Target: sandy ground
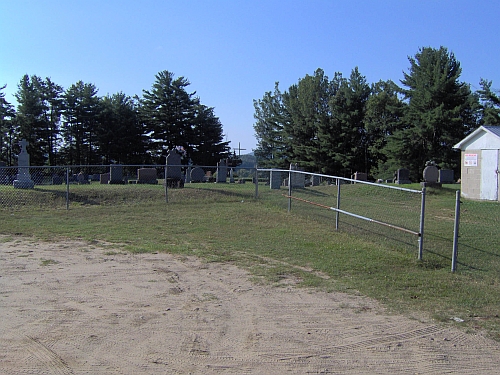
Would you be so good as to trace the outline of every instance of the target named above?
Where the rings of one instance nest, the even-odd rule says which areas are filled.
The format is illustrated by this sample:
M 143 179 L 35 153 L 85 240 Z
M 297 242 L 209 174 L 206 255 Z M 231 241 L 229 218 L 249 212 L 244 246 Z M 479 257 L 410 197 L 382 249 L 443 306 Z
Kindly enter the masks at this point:
M 457 329 L 386 313 L 377 303 L 367 298 L 339 293 L 313 292 L 288 285 L 280 287 L 256 285 L 250 281 L 248 273 L 230 265 L 201 262 L 197 259 L 163 254 L 111 254 L 103 245 L 79 242 L 61 243 L 37 243 L 26 240 L 3 238 L 0 248 L 0 374 L 339 374 L 500 374 L 500 344 L 477 335 L 468 335 Z

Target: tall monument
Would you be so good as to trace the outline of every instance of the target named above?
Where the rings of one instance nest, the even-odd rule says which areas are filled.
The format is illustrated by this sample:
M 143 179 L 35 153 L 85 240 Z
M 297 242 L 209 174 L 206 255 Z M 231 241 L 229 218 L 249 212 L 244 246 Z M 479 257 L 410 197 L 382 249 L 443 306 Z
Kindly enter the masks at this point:
M 21 151 L 18 157 L 18 172 L 16 180 L 13 181 L 14 188 L 25 189 L 30 189 L 34 188 L 34 183 L 31 179 L 29 171 L 30 161 L 30 157 L 26 149 L 28 143 L 25 138 L 20 141 Z

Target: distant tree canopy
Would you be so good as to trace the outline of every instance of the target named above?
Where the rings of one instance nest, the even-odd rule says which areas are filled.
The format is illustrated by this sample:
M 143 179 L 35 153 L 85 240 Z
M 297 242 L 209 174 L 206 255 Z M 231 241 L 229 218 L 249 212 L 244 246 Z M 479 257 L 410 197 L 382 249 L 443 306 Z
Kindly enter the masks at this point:
M 266 92 L 262 99 L 254 100 L 255 120 L 254 128 L 258 143 L 255 153 L 259 165 L 270 167 L 288 167 L 289 163 L 298 163 L 308 171 L 344 176 L 349 176 L 358 171 L 367 173 L 374 178 L 390 178 L 396 169 L 404 167 L 410 169 L 412 179 L 419 181 L 426 162 L 432 160 L 440 167 L 453 169 L 459 174 L 459 153 L 451 148 L 481 123 L 492 125 L 500 124 L 500 101 L 497 92 L 491 91 L 491 82 L 481 79 L 482 90 L 472 94 L 469 85 L 460 81 L 461 68 L 453 53 L 442 47 L 438 49 L 428 47 L 420 49 L 414 57 L 409 57 L 410 67 L 401 80 L 401 87 L 391 81 L 380 81 L 370 86 L 356 66 L 347 79 L 337 71 L 331 81 L 320 68 L 311 76 L 307 75 L 285 91 L 281 91 L 277 82 L 273 92 Z
M 143 91 L 143 96 L 133 98 L 122 93 L 99 97 L 97 88 L 92 84 L 80 81 L 65 90 L 48 78 L 43 79 L 35 75 L 22 77 L 15 95 L 18 103 L 17 110 L 5 100 L 4 87 L 0 87 L 0 161 L 15 166 L 15 155 L 19 153 L 18 142 L 25 137 L 29 143 L 28 149 L 31 165 L 85 165 L 119 163 L 124 164 L 149 164 L 164 163 L 167 151 L 177 146 L 183 146 L 187 153 L 187 158 L 200 165 L 214 165 L 221 159 L 229 156 L 228 142 L 223 141 L 223 127 L 213 108 L 201 104 L 200 99 L 186 90 L 190 83 L 183 77 L 175 78 L 173 72 L 163 71 L 157 74 L 151 89 Z

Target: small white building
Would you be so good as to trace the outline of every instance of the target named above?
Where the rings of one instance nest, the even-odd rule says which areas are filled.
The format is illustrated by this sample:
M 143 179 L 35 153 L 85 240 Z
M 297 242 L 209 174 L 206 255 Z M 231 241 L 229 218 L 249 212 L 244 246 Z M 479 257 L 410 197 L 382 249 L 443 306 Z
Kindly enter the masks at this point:
M 461 195 L 465 198 L 498 201 L 500 197 L 499 190 L 499 174 L 500 126 L 481 126 L 453 147 L 461 150 Z

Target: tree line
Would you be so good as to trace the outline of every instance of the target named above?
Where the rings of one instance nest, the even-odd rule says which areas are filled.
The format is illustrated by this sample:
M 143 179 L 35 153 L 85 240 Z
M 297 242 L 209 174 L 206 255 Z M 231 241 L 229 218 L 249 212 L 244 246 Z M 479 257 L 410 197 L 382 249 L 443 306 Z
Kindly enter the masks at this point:
M 17 165 L 16 156 L 19 151 L 18 141 L 24 138 L 29 142 L 28 151 L 32 165 L 87 165 L 119 163 L 124 164 L 153 164 L 164 163 L 167 151 L 181 145 L 184 149 L 187 159 L 198 165 L 215 165 L 221 159 L 229 155 L 228 142 L 224 142 L 223 127 L 213 108 L 202 104 L 195 92 L 188 92 L 189 81 L 183 77 L 176 77 L 170 71 L 162 71 L 157 74 L 150 90 L 143 90 L 143 97 L 130 97 L 121 92 L 100 97 L 95 85 L 78 81 L 66 90 L 48 78 L 43 79 L 35 75 L 24 75 L 20 81 L 15 96 L 18 104 L 16 108 L 6 100 L 2 91 L 6 86 L 0 87 L 0 161 L 7 165 Z
M 297 163 L 307 171 L 347 177 L 356 172 L 365 172 L 372 178 L 391 178 L 395 170 L 402 167 L 409 168 L 413 181 L 420 181 L 425 164 L 430 161 L 442 168 L 453 169 L 458 176 L 460 169 L 460 154 L 453 146 L 480 125 L 500 125 L 500 101 L 497 92 L 491 89 L 492 82 L 484 79 L 480 80 L 481 89 L 472 92 L 469 84 L 460 81 L 461 67 L 455 56 L 444 47 L 437 49 L 428 47 L 420 49 L 414 57 L 409 57 L 410 66 L 408 72 L 403 72 L 400 86 L 390 80 L 377 82 L 369 85 L 356 66 L 348 78 L 337 72 L 330 80 L 321 69 L 317 69 L 312 76 L 308 74 L 283 92 L 277 82 L 273 91 L 266 92 L 262 99 L 254 100 L 255 120 L 254 128 L 258 143 L 255 152 L 259 165 L 265 167 L 288 168 L 289 163 Z

